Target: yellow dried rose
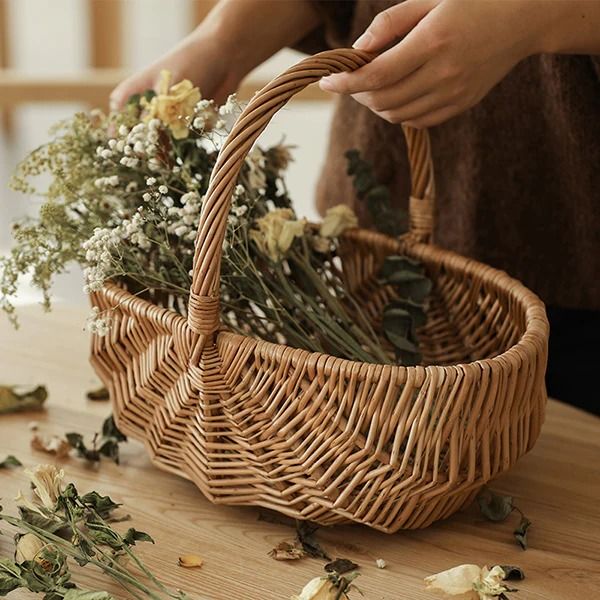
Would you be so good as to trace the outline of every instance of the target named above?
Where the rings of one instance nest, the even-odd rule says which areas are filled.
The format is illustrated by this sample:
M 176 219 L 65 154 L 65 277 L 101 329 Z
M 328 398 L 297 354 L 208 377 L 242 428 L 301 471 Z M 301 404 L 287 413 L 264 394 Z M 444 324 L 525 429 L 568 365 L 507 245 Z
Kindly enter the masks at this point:
M 347 230 L 358 226 L 358 218 L 352 209 L 348 205 L 341 204 L 327 210 L 326 214 L 320 227 L 320 235 L 329 238 L 337 237 Z
M 161 73 L 158 93 L 146 105 L 147 109 L 145 120 L 157 118 L 169 127 L 175 139 L 183 139 L 189 136 L 189 129 L 188 124 L 194 114 L 195 107 L 202 97 L 198 88 L 193 86 L 192 82 L 186 79 L 174 85 L 170 85 L 171 81 L 171 73 L 164 69 Z
M 319 577 L 311 580 L 305 585 L 300 594 L 296 596 L 292 596 L 291 600 L 337 600 L 339 596 L 339 588 L 327 577 Z
M 296 220 L 292 209 L 276 209 L 256 221 L 257 229 L 251 230 L 250 235 L 251 240 L 255 242 L 261 252 L 266 255 L 274 261 L 279 261 L 290 248 L 295 238 L 303 235 L 306 224 L 306 220 Z

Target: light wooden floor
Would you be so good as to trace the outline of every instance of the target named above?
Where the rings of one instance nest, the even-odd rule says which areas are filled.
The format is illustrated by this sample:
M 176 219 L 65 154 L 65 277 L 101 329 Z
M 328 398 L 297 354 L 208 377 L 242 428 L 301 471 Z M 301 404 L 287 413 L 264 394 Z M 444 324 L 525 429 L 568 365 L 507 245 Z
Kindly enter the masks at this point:
M 423 577 L 462 563 L 513 564 L 523 568 L 528 578 L 517 585 L 521 591 L 511 597 L 515 600 L 593 600 L 600 597 L 600 470 L 600 419 L 551 401 L 543 433 L 535 449 L 508 474 L 494 484 L 494 489 L 514 495 L 518 505 L 533 522 L 529 535 L 530 549 L 522 552 L 512 540 L 513 521 L 497 524 L 483 521 L 474 507 L 426 530 L 387 535 L 356 526 L 337 527 L 319 531 L 319 537 L 332 556 L 350 558 L 361 565 L 358 583 L 367 600 L 424 600 L 436 597 L 424 591 Z M 212 506 L 192 484 L 153 468 L 140 445 L 132 441 L 124 447 L 121 467 L 105 462 L 97 469 L 88 467 L 74 457 L 61 463 L 81 491 L 95 489 L 122 503 L 134 520 L 126 524 L 151 533 L 158 543 L 142 550 L 147 562 L 166 582 L 184 589 L 198 599 L 285 600 L 299 591 L 307 580 L 322 573 L 322 561 L 307 558 L 292 564 L 273 561 L 266 553 L 281 540 L 294 538 L 291 527 L 258 521 L 258 509 Z M 22 309 L 22 330 L 13 332 L 3 318 L 0 322 L 0 383 L 47 383 L 50 393 L 47 411 L 35 416 L 45 433 L 62 433 L 73 430 L 88 434 L 98 429 L 110 406 L 86 401 L 83 394 L 97 383 L 87 363 L 87 334 L 82 330 L 85 312 L 63 307 L 44 317 L 36 307 Z M 30 451 L 27 424 L 34 415 L 0 417 L 0 453 L 14 453 L 28 466 L 49 461 L 46 455 Z M 0 493 L 6 510 L 18 489 L 27 487 L 22 470 L 0 471 Z M 178 555 L 193 552 L 205 558 L 205 565 L 195 572 L 177 567 Z M 86 574 L 77 579 L 84 586 L 106 589 L 104 577 Z M 0 555 L 8 552 L 12 544 L 9 537 L 0 537 Z M 389 564 L 385 570 L 376 569 L 374 560 L 381 557 Z M 24 600 L 34 596 L 16 591 L 8 599 Z M 118 589 L 110 588 L 121 599 Z

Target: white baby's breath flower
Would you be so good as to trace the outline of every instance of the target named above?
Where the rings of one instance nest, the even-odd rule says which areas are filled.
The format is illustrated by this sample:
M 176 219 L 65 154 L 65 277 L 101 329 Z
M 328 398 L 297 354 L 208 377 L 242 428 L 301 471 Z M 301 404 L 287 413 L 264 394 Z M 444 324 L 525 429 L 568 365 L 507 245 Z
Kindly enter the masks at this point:
M 119 135 L 123 137 L 129 134 L 129 129 L 124 125 L 120 125 L 118 131 Z
M 159 185 L 158 191 L 163 195 L 168 193 L 168 187 L 165 185 L 161 185 L 160 187 Z

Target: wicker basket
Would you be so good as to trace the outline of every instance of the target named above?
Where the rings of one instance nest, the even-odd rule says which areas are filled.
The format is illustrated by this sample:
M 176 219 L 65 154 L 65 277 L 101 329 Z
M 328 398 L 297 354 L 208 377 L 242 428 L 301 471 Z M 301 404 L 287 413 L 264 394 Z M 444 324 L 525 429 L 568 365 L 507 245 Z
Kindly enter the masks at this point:
M 110 392 L 118 425 L 128 435 L 144 442 L 155 465 L 193 481 L 213 503 L 264 506 L 297 518 L 327 524 L 354 521 L 388 532 L 423 527 L 450 515 L 471 501 L 481 486 L 504 471 L 533 446 L 540 432 L 546 400 L 544 377 L 547 355 L 548 325 L 543 304 L 533 293 L 504 273 L 429 244 L 433 222 L 433 174 L 427 132 L 406 130 L 413 181 L 410 203 L 410 234 L 399 240 L 364 230 L 349 231 L 342 244 L 343 268 L 348 284 L 376 321 L 394 290 L 378 285 L 375 276 L 386 254 L 403 252 L 422 261 L 434 283 L 426 324 L 419 333 L 424 366 L 408 367 L 360 363 L 257 340 L 220 329 L 219 308 L 220 257 L 231 194 L 244 158 L 273 115 L 300 89 L 330 73 L 357 69 L 369 60 L 368 54 L 339 49 L 308 58 L 278 77 L 254 97 L 237 122 L 218 158 L 199 224 L 188 318 L 139 298 L 113 283 L 92 295 L 92 302 L 102 310 L 114 308 L 114 327 L 107 337 L 93 337 L 92 363 Z

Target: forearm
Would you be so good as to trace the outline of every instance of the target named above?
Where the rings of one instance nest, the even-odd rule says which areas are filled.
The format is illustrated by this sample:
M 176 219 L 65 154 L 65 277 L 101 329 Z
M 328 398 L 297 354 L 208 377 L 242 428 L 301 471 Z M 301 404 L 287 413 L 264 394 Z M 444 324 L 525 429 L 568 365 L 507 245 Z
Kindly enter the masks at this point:
M 199 27 L 199 33 L 215 35 L 223 46 L 224 59 L 237 62 L 236 68 L 245 74 L 284 47 L 293 45 L 321 24 L 321 17 L 310 0 L 221 0 L 215 7 Z
M 540 33 L 539 42 L 539 51 L 546 53 L 573 54 L 600 54 L 600 0 L 546 0 L 541 8 L 546 14 L 546 19 L 550 18 L 550 22 L 544 31 Z

